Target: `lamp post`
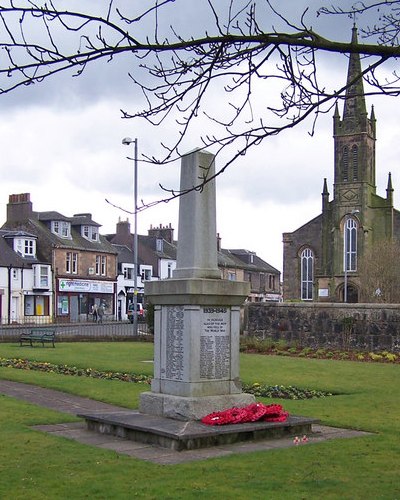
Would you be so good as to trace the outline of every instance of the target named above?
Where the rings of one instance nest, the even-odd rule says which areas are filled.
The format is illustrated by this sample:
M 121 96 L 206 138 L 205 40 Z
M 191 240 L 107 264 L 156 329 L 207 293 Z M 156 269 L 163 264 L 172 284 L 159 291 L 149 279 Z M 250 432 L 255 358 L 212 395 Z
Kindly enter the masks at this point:
M 347 303 L 348 293 L 347 295 L 348 279 L 348 265 L 349 261 L 348 256 L 348 249 L 347 226 L 347 222 L 351 216 L 361 213 L 357 209 L 353 209 L 349 214 L 348 212 L 345 216 L 344 225 L 344 299 L 344 303 Z
M 134 142 L 134 242 L 133 246 L 134 258 L 134 285 L 133 308 L 133 324 L 134 334 L 136 337 L 138 332 L 137 325 L 137 296 L 138 292 L 137 287 L 138 259 L 138 245 L 137 222 L 137 200 L 138 178 L 138 142 L 137 138 L 133 139 L 126 137 L 122 140 L 122 144 L 128 146 Z

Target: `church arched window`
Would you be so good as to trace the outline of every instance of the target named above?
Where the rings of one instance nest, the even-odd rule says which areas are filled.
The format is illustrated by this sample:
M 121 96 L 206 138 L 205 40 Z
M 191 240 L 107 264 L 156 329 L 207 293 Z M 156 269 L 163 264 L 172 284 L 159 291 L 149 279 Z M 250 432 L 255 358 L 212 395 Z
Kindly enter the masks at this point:
M 356 181 L 358 180 L 358 148 L 355 144 L 352 148 L 352 160 L 353 176 L 353 180 Z
M 356 220 L 350 217 L 346 219 L 344 230 L 344 270 L 345 272 L 357 270 L 357 230 L 358 226 Z
M 313 300 L 313 275 L 314 271 L 313 267 L 314 261 L 314 256 L 313 251 L 309 248 L 307 248 L 302 251 L 301 256 L 301 300 Z
M 343 148 L 342 165 L 342 179 L 343 181 L 347 181 L 348 179 L 348 148 L 346 147 Z

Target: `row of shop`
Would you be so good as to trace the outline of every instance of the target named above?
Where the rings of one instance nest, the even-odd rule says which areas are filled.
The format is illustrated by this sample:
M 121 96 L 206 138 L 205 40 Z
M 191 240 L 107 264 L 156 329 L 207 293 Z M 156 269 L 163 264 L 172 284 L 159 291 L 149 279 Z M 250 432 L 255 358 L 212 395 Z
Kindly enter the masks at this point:
M 126 320 L 128 305 L 133 302 L 134 288 L 121 287 L 117 295 L 117 281 L 108 281 L 76 279 L 66 279 L 56 278 L 56 289 L 54 293 L 50 290 L 12 290 L 9 295 L 7 287 L 0 289 L 0 316 L 2 324 L 13 323 L 25 323 L 30 322 L 34 323 L 57 322 L 76 322 L 93 321 L 92 313 L 95 305 L 104 309 L 104 319 L 111 320 Z M 138 302 L 143 302 L 143 292 L 138 295 Z

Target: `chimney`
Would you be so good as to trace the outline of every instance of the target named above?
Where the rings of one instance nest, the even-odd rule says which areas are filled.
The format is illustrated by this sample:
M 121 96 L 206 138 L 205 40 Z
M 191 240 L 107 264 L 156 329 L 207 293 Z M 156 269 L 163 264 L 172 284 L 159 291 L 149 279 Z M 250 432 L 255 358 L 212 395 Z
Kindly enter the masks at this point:
M 163 239 L 169 243 L 173 243 L 173 236 L 174 230 L 172 226 L 170 222 L 168 226 L 162 226 L 162 224 L 159 225 L 159 227 L 154 227 L 151 225 L 149 230 L 148 231 L 148 236 L 157 237 L 155 238 Z
M 30 200 L 30 193 L 23 193 L 19 194 L 13 194 L 9 195 L 9 201 L 7 207 L 7 222 L 22 222 L 32 218 L 33 216 L 32 203 Z
M 113 238 L 113 243 L 117 243 L 119 245 L 125 245 L 130 246 L 131 244 L 132 239 L 131 234 L 131 227 L 130 223 L 128 219 L 121 221 L 121 219 L 119 219 L 117 223 L 117 232 L 115 236 L 115 238 Z

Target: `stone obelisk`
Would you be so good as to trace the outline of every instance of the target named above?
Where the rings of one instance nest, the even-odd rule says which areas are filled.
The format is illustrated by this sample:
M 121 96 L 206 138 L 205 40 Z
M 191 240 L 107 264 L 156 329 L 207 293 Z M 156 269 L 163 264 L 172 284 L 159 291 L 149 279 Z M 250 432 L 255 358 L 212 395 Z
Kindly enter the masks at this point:
M 180 190 L 185 193 L 180 197 L 178 234 L 177 267 L 171 279 L 145 283 L 145 296 L 155 307 L 154 338 L 154 377 L 150 391 L 141 395 L 139 410 L 144 413 L 183 420 L 197 420 L 214 411 L 248 405 L 254 401 L 253 395 L 242 393 L 239 377 L 239 353 L 240 307 L 249 293 L 249 283 L 222 280 L 217 261 L 216 203 L 215 170 L 215 156 L 203 150 L 195 150 L 182 157 Z M 193 189 L 207 179 L 212 179 L 199 189 Z

